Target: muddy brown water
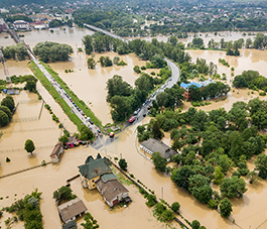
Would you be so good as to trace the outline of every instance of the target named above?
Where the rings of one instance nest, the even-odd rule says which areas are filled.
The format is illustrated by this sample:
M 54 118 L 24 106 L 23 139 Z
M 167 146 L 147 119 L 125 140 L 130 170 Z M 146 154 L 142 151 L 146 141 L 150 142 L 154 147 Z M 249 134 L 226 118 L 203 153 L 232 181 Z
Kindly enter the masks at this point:
M 74 48 L 74 53 L 70 62 L 66 65 L 62 63 L 50 64 L 60 75 L 76 94 L 87 103 L 92 102 L 91 108 L 103 123 L 110 122 L 109 109 L 105 101 L 105 88 L 107 79 L 112 77 L 114 73 L 122 71 L 122 77 L 132 85 L 137 76 L 133 73 L 132 68 L 135 64 L 135 57 L 128 55 L 121 57 L 129 65 L 125 67 L 100 68 L 99 63 L 95 70 L 88 70 L 86 66 L 86 55 L 83 53 L 77 54 L 77 47 L 81 47 L 81 37 L 92 32 L 88 30 L 74 28 L 64 31 L 62 28 L 52 34 L 48 31 L 34 31 L 25 34 L 25 40 L 32 48 L 37 42 L 48 40 L 71 44 Z M 176 187 L 169 177 L 156 172 L 151 163 L 137 153 L 136 148 L 136 125 L 130 127 L 116 137 L 113 143 L 100 149 L 101 153 L 114 157 L 120 157 L 120 153 L 128 162 L 129 171 L 135 175 L 136 179 L 140 179 L 148 188 L 155 190 L 156 196 L 161 197 L 163 188 L 163 198 L 170 203 L 177 201 L 181 204 L 181 214 L 190 221 L 197 219 L 208 228 L 237 228 L 231 221 L 221 218 L 218 212 L 212 210 L 201 204 L 187 193 Z M 13 196 L 18 193 L 18 199 L 31 192 L 37 186 L 43 193 L 43 198 L 41 206 L 41 210 L 44 216 L 44 228 L 60 228 L 60 222 L 52 195 L 53 191 L 65 184 L 67 179 L 77 174 L 77 166 L 84 163 L 85 158 L 91 154 L 96 155 L 97 151 L 91 148 L 80 147 L 65 152 L 60 163 L 56 165 L 49 165 L 8 178 L 0 180 L 0 196 Z M 18 152 L 8 152 L 12 160 L 9 164 L 5 162 L 5 155 L 1 153 L 0 158 L 1 163 L 0 170 L 1 175 L 23 168 L 40 164 L 43 159 L 49 161 L 50 149 L 38 149 L 32 159 L 23 149 L 24 138 L 32 138 L 40 146 L 54 145 L 60 133 L 48 112 L 44 109 L 41 118 L 43 122 L 37 125 L 41 128 L 49 127 L 56 128 L 48 132 L 44 131 L 33 134 L 25 133 L 18 134 L 14 132 L 22 128 L 27 129 L 34 128 L 33 124 L 25 123 L 10 124 L 6 131 L 13 131 L 0 139 L 1 150 L 12 148 L 15 138 Z M 266 181 L 261 181 L 254 185 L 247 184 L 248 190 L 242 199 L 232 200 L 233 210 L 230 220 L 235 220 L 236 224 L 243 228 L 256 228 L 262 223 L 259 228 L 265 228 L 267 225 L 263 223 L 266 217 L 267 207 L 267 201 L 265 197 L 267 193 Z M 125 211 L 110 214 L 99 196 L 86 193 L 80 184 L 79 180 L 75 180 L 72 184 L 75 193 L 86 202 L 88 209 L 101 225 L 106 225 L 105 217 L 116 218 L 115 225 L 119 228 L 125 228 L 122 224 L 117 223 L 122 217 L 129 218 L 129 222 L 140 227 L 142 223 L 148 228 L 152 228 L 155 222 L 155 228 L 163 228 L 151 217 L 151 212 L 139 214 L 137 218 L 134 217 L 142 206 L 146 207 L 141 196 L 137 193 L 138 204 L 139 208 L 132 206 L 133 211 L 128 211 L 131 207 Z M 197 57 L 204 58 L 218 64 L 218 70 L 219 74 L 226 73 L 227 81 L 231 83 L 230 69 L 217 63 L 219 57 L 227 60 L 231 66 L 235 67 L 235 75 L 240 73 L 244 70 L 254 69 L 266 76 L 266 51 L 250 50 L 241 50 L 241 57 L 227 57 L 224 52 L 214 51 L 198 51 L 188 50 L 194 61 Z M 198 109 L 211 110 L 215 108 L 224 107 L 228 110 L 235 101 L 246 101 L 259 95 L 248 94 L 249 89 L 231 91 L 227 99 Z M 42 88 L 40 92 L 44 98 L 50 100 L 48 104 L 54 104 L 51 96 Z M 1 206 L 9 205 L 14 201 L 14 197 L 5 199 L 0 202 Z M 73 69 L 74 73 L 63 74 L 64 68 Z M 55 103 L 53 110 L 56 114 L 62 109 Z M 34 115 L 34 110 L 38 110 L 37 105 L 31 105 L 30 109 Z M 163 142 L 171 144 L 166 133 Z M 28 115 L 21 109 L 21 115 Z M 248 162 L 250 170 L 254 165 Z M 17 75 L 21 71 L 28 71 L 19 68 Z M 131 70 L 123 70 L 129 67 L 131 62 Z M 66 115 L 63 124 L 68 122 Z M 101 105 L 96 109 L 98 100 Z M 143 215 L 145 215 L 139 223 L 139 218 Z M 116 54 L 109 53 L 110 58 Z M 131 213 L 123 215 L 127 211 Z M 186 107 L 191 105 L 185 103 Z M 259 97 L 265 100 L 266 97 Z M 16 155 L 15 160 L 12 155 Z

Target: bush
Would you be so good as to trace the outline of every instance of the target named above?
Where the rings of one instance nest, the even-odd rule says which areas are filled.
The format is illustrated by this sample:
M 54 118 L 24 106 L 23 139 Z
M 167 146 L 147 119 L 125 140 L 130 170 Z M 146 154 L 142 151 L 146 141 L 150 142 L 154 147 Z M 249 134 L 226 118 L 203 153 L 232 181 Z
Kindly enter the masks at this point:
M 146 70 L 146 67 L 145 66 L 141 66 L 141 70 Z
M 208 203 L 208 207 L 210 207 L 212 209 L 217 209 L 218 205 L 218 201 L 214 200 L 215 199 L 210 199 Z
M 266 96 L 266 93 L 264 92 L 260 92 L 259 95 L 262 96 Z
M 8 157 L 6 157 L 6 161 L 7 163 L 11 161 Z
M 192 221 L 192 225 L 191 223 L 192 229 L 199 229 L 200 225 L 200 223 L 196 220 Z
M 148 202 L 147 200 L 146 204 L 149 208 L 150 207 L 154 206 L 156 203 L 156 196 L 151 194 L 149 194 L 148 193 L 147 198 Z

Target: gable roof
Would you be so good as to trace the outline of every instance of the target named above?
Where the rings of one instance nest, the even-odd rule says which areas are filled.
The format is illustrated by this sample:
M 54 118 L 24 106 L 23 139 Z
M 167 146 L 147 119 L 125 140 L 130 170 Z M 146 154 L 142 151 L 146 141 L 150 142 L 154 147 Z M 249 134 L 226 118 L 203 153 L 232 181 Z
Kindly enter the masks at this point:
M 89 180 L 90 180 L 98 176 L 100 176 L 107 173 L 111 173 L 111 169 L 109 166 L 109 162 L 107 158 L 106 157 L 94 160 L 93 157 L 89 156 L 86 161 L 86 164 L 79 166 L 78 167 L 81 174 L 81 175 Z
M 99 179 L 96 183 L 97 186 L 100 192 L 105 199 L 109 202 L 110 202 L 117 196 L 122 193 L 129 192 L 117 179 L 113 180 L 108 180 L 110 181 L 105 182 L 101 179 Z
M 151 138 L 145 141 L 139 144 L 153 152 L 158 152 L 160 153 L 162 157 L 169 158 L 173 155 L 177 154 L 177 152 L 172 149 L 167 145 L 163 142 L 157 140 L 153 138 Z
M 59 156 L 60 152 L 60 151 L 63 147 L 63 143 L 61 142 L 60 142 L 56 144 L 51 154 L 50 153 L 50 157 Z
M 105 183 L 110 180 L 113 180 L 118 178 L 112 173 L 108 173 L 110 174 L 105 174 L 101 176 L 102 181 Z
M 58 206 L 58 210 L 61 217 L 64 222 L 65 222 L 70 219 L 86 211 L 87 209 L 83 202 L 78 198 L 71 200 L 63 204 Z
M 211 83 L 215 83 L 214 80 L 213 82 L 211 78 L 210 78 L 206 80 L 201 82 L 197 82 L 202 86 L 200 87 L 205 87 Z

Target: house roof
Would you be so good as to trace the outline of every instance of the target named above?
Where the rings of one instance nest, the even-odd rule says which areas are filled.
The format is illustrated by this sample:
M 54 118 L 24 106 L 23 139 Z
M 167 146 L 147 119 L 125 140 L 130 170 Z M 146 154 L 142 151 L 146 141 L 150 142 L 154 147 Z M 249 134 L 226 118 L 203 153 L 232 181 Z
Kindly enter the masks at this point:
M 153 138 L 151 138 L 145 141 L 139 144 L 153 152 L 158 152 L 160 153 L 162 157 L 169 158 L 173 155 L 174 155 L 178 153 L 172 149 L 167 145 L 164 143 Z
M 107 158 L 106 157 L 102 158 L 99 158 L 94 160 L 93 157 L 89 156 L 86 160 L 86 162 L 84 165 L 78 166 L 79 170 L 79 171 L 81 174 L 83 176 L 89 180 L 90 180 L 98 176 L 100 176 L 107 173 L 111 173 L 111 169 L 109 166 L 109 162 Z
M 113 180 L 108 180 L 110 181 L 105 182 L 101 179 L 99 179 L 96 183 L 96 184 L 102 195 L 108 202 L 111 202 L 114 198 L 120 194 L 127 192 L 129 192 L 117 179 Z
M 214 80 L 213 82 L 211 78 L 208 79 L 204 81 L 200 82 L 197 83 L 201 85 L 201 87 L 205 87 L 211 83 L 215 83 Z
M 76 229 L 77 227 L 77 225 L 75 221 L 72 221 L 63 225 L 62 229 Z
M 65 222 L 70 219 L 86 211 L 87 209 L 83 202 L 78 198 L 71 200 L 59 206 L 58 205 L 58 210 L 61 217 L 64 222 Z
M 193 81 L 192 83 L 186 83 L 182 82 L 180 85 L 180 87 L 184 88 L 185 89 L 186 89 L 193 85 L 199 88 L 201 88 L 201 85 L 200 84 Z
M 101 176 L 101 178 L 103 181 L 105 183 L 110 180 L 117 179 L 117 177 L 112 173 L 108 173 L 110 174 L 105 174 Z
M 60 142 L 56 144 L 51 154 L 50 153 L 50 157 L 59 156 L 60 151 L 63 147 L 63 143 L 61 142 Z

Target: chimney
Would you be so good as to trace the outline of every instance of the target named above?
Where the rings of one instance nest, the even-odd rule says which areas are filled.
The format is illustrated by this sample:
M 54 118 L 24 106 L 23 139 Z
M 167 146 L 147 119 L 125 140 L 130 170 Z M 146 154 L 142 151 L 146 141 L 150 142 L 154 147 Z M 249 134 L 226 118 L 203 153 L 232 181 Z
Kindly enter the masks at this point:
M 98 173 L 98 171 L 95 167 L 95 172 Z

